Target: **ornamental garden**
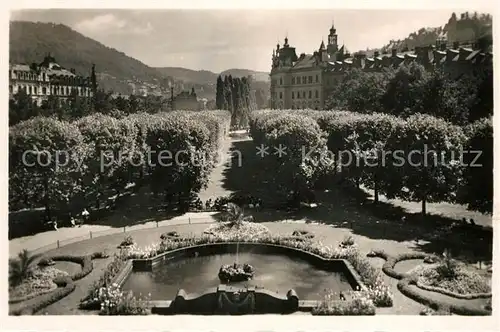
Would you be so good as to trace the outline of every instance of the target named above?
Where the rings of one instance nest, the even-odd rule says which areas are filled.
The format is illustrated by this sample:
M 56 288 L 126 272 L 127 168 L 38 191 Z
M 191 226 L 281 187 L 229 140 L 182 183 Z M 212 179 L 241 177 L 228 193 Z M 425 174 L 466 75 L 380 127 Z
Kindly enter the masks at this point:
M 82 240 L 47 252 L 12 252 L 9 264 L 9 306 L 11 315 L 60 314 L 139 315 L 189 313 L 217 314 L 302 313 L 314 315 L 436 314 L 441 315 L 491 315 L 491 279 L 492 231 L 456 215 L 453 220 L 430 213 L 435 204 L 459 205 L 484 214 L 492 213 L 492 120 L 483 119 L 466 126 L 457 126 L 430 115 L 417 114 L 404 118 L 379 113 L 365 114 L 344 111 L 266 110 L 251 112 L 247 138 L 230 138 L 231 113 L 224 111 L 141 113 L 119 118 L 98 114 L 68 122 L 39 116 L 9 128 L 9 210 L 43 208 L 43 220 L 56 222 L 55 228 L 70 227 L 79 211 L 91 210 L 88 224 L 105 220 L 140 196 L 155 204 L 155 221 L 195 212 L 206 219 L 206 223 L 156 227 Z M 410 214 L 388 206 L 387 199 L 419 205 L 419 213 Z M 307 291 L 311 284 L 323 285 L 324 289 Z M 217 195 L 228 187 L 232 194 Z M 141 277 L 145 273 L 153 277 L 148 281 Z M 482 151 L 479 155 L 463 151 Z M 368 191 L 374 199 L 365 198 Z

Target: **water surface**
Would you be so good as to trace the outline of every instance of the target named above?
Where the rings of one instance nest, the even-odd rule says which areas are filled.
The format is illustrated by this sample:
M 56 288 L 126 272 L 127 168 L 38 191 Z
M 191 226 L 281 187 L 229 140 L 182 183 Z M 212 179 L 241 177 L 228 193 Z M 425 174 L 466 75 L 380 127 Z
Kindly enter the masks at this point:
M 251 253 L 240 253 L 237 258 L 240 264 L 247 263 L 253 266 L 255 270 L 254 280 L 231 284 L 244 286 L 244 285 L 261 287 L 284 294 L 292 288 L 297 292 L 299 299 L 314 300 L 322 299 L 327 289 L 337 293 L 352 289 L 346 278 L 342 273 L 320 270 L 305 261 L 281 255 L 275 255 Z M 236 253 L 205 256 L 187 258 L 179 262 L 160 264 L 154 267 L 153 272 L 132 272 L 123 285 L 123 290 L 131 290 L 136 294 L 151 294 L 151 300 L 173 300 L 179 289 L 184 289 L 187 293 L 200 292 L 211 287 L 216 287 L 220 284 L 218 273 L 221 266 L 225 264 L 233 264 L 236 260 Z

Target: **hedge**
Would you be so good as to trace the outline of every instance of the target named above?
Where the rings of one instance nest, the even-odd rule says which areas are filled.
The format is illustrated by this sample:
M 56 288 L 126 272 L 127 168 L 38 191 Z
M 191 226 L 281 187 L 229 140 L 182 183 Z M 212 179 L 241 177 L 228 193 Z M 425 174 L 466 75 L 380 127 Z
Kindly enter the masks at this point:
M 224 137 L 228 134 L 230 115 L 228 111 L 205 111 L 201 112 L 177 112 L 150 114 L 141 113 L 118 119 L 106 115 L 98 114 L 82 118 L 74 122 L 61 121 L 51 118 L 39 117 L 22 122 L 9 129 L 9 201 L 11 210 L 46 206 L 47 217 L 51 218 L 51 209 L 65 214 L 71 211 L 77 212 L 93 203 L 100 205 L 108 195 L 118 197 L 130 182 L 136 183 L 137 187 L 144 184 L 150 184 L 153 191 L 165 194 L 181 192 L 188 200 L 206 186 L 210 170 L 216 165 Z M 68 165 L 60 167 L 27 167 L 23 161 L 23 153 L 34 148 L 39 151 L 45 151 L 54 156 L 58 150 L 71 153 Z M 174 161 L 175 153 L 179 152 L 179 161 L 189 161 L 184 167 L 174 163 L 173 167 L 158 167 L 158 160 L 148 160 L 149 151 L 158 151 L 152 154 L 153 159 L 161 151 L 168 150 L 174 155 L 167 162 Z M 36 154 L 28 155 L 28 162 L 35 161 Z

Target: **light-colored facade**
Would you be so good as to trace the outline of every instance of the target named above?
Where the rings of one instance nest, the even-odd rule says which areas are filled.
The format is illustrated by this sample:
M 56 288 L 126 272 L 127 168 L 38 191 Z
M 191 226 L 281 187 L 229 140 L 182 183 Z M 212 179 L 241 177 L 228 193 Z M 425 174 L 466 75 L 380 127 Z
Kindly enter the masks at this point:
M 85 77 L 77 75 L 74 69 L 67 70 L 60 66 L 52 56 L 48 55 L 44 59 L 42 63 L 29 65 L 23 64 L 11 64 L 9 67 L 9 97 L 11 98 L 21 90 L 24 90 L 33 100 L 39 106 L 51 96 L 59 97 L 57 98 L 63 102 L 75 96 L 91 98 L 96 88 L 95 67 L 92 67 L 92 72 L 90 77 Z
M 451 45 L 445 40 L 438 40 L 435 45 L 417 47 L 413 50 L 392 48 L 388 54 L 381 54 L 377 51 L 369 58 L 361 51 L 351 56 L 343 47 L 338 48 L 336 29 L 332 24 L 326 47 L 323 40 L 318 50 L 311 54 L 296 55 L 295 48 L 290 46 L 287 37 L 283 46 L 277 45 L 276 50 L 273 50 L 271 76 L 271 108 L 278 109 L 311 109 L 322 110 L 325 106 L 325 102 L 335 86 L 341 82 L 346 72 L 354 67 L 365 71 L 378 72 L 385 68 L 395 68 L 416 61 L 428 69 L 437 68 L 442 68 L 458 77 L 463 73 L 485 66 L 492 66 L 493 57 L 491 46 L 481 41 L 461 44 L 455 42 Z

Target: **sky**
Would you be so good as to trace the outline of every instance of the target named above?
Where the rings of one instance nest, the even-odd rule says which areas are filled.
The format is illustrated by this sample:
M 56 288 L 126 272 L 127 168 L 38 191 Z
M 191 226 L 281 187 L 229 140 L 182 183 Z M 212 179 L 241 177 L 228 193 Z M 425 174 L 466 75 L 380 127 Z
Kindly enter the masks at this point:
M 232 68 L 242 68 L 268 72 L 270 69 L 272 52 L 278 42 L 282 45 L 287 35 L 291 46 L 296 48 L 297 56 L 301 53 L 311 53 L 318 49 L 322 40 L 326 41 L 332 22 L 337 30 L 339 44 L 344 44 L 349 51 L 354 52 L 362 49 L 382 47 L 392 39 L 402 39 L 423 27 L 435 27 L 444 25 L 454 10 L 458 15 L 467 9 L 454 9 L 426 10 L 363 10 L 328 9 L 318 10 L 247 10 L 118 10 L 56 9 L 11 11 L 11 20 L 20 20 L 62 23 L 85 35 L 154 67 L 181 67 L 198 70 L 202 69 L 217 72 Z

